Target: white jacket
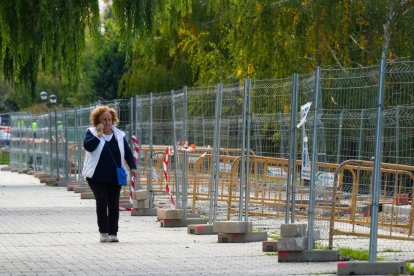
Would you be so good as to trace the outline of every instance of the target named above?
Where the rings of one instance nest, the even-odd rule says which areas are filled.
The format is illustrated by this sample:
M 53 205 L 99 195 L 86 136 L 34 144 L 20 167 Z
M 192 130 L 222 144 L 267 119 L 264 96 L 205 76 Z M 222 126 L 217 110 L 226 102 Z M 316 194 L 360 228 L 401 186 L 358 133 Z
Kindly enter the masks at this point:
M 86 153 L 82 173 L 84 177 L 92 178 L 99 160 L 102 151 L 105 144 L 105 139 L 101 136 L 100 142 L 96 149 L 92 152 L 85 151 Z M 112 130 L 117 140 L 118 146 L 120 151 L 122 167 L 128 172 L 126 165 L 125 159 L 124 158 L 125 154 L 124 149 L 124 137 L 126 134 L 122 131 L 118 129 L 114 126 L 112 126 Z M 97 136 L 97 132 L 95 126 L 87 129 L 95 136 L 99 139 Z

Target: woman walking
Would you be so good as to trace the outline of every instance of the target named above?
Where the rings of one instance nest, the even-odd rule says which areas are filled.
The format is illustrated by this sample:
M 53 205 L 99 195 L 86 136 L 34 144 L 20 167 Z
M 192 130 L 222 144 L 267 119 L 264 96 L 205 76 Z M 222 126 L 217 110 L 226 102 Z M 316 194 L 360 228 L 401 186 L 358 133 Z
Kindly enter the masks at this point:
M 96 107 L 92 112 L 90 116 L 91 127 L 87 129 L 83 144 L 86 151 L 83 173 L 96 199 L 96 204 L 97 222 L 100 234 L 100 242 L 119 242 L 117 235 L 118 230 L 119 212 L 119 202 L 121 186 L 118 182 L 117 173 L 117 168 L 121 167 L 126 169 L 126 163 L 134 177 L 138 176 L 132 152 L 125 138 L 125 133 L 114 126 L 119 122 L 116 110 L 105 105 Z

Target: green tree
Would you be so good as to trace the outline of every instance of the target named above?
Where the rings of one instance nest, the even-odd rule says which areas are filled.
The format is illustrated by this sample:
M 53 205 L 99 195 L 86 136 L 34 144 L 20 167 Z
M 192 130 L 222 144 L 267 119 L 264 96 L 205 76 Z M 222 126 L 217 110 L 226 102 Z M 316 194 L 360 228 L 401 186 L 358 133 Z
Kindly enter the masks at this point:
M 49 1 L 43 0 L 34 1 L 30 0 L 18 0 L 14 1 L 0 1 L 0 61 L 3 65 L 3 72 L 7 80 L 27 86 L 30 92 L 27 96 L 32 101 L 36 96 L 36 84 L 39 67 L 49 71 L 56 70 L 61 73 L 62 83 L 76 87 L 79 79 L 80 65 L 80 58 L 85 46 L 85 30 L 88 26 L 96 38 L 99 34 L 99 8 L 97 0 L 84 0 L 80 1 L 70 0 Z

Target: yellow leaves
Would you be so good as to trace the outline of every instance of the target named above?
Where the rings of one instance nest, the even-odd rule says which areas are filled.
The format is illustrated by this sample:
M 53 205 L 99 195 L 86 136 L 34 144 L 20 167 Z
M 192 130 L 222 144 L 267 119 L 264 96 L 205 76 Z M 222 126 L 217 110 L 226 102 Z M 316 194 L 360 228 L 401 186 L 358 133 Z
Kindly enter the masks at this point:
M 186 34 L 187 31 L 184 27 L 180 26 L 179 25 L 178 32 L 178 36 L 181 37 Z
M 285 114 L 289 114 L 290 112 L 290 105 L 288 104 L 284 104 L 283 107 L 283 113 Z
M 295 14 L 293 18 L 293 23 L 295 27 L 299 22 L 300 19 L 298 14 Z
M 240 67 L 238 67 L 236 71 L 236 76 L 240 78 L 241 77 L 243 76 L 243 69 Z
M 263 11 L 264 8 L 262 4 L 258 3 L 257 2 L 255 9 L 255 13 L 256 15 L 260 15 Z
M 237 67 L 236 71 L 236 75 L 238 78 L 242 78 L 251 76 L 255 74 L 255 69 L 253 65 L 254 64 L 248 64 L 246 69 L 241 66 Z
M 249 64 L 247 68 L 247 74 L 250 76 L 254 74 L 255 72 L 254 66 L 251 64 Z
M 356 21 L 357 25 L 362 26 L 368 25 L 368 22 L 362 18 L 357 18 Z

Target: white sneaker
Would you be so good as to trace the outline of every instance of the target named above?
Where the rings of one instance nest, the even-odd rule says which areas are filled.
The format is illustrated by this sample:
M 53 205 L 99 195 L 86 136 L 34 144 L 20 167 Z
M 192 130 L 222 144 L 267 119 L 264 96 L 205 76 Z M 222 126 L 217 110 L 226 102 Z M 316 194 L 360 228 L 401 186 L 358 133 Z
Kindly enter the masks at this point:
M 104 243 L 108 242 L 108 234 L 106 233 L 100 233 L 100 240 L 98 240 L 102 243 Z
M 119 240 L 116 235 L 109 235 L 108 238 L 108 242 L 119 242 Z

